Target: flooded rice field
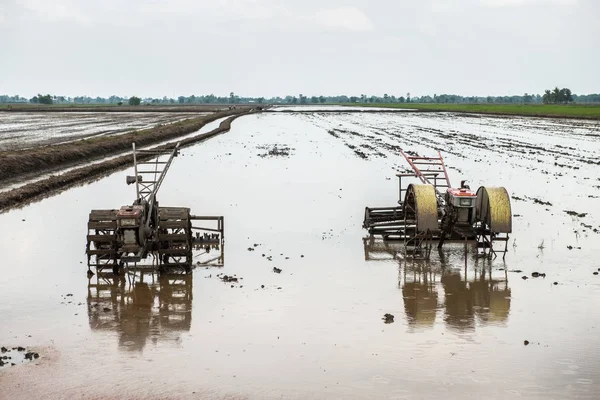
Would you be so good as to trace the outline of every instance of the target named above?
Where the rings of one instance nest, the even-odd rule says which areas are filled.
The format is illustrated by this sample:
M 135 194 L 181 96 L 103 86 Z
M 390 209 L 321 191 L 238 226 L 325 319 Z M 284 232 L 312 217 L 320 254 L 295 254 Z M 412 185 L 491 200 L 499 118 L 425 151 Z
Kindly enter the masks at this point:
M 230 132 L 182 151 L 170 169 L 159 194 L 160 206 L 188 206 L 194 214 L 225 215 L 224 267 L 198 268 L 189 276 L 86 277 L 85 237 L 89 211 L 129 204 L 134 198 L 134 188 L 125 184 L 126 170 L 0 216 L 3 229 L 0 293 L 0 346 L 35 352 L 40 356 L 0 367 L 0 386 L 6 398 L 175 399 L 199 398 L 250 399 L 387 398 L 391 399 L 458 398 L 597 399 L 600 388 L 600 284 L 598 252 L 600 240 L 600 150 L 599 123 L 529 118 L 495 118 L 439 113 L 264 113 L 236 119 Z M 473 247 L 465 259 L 462 245 L 450 244 L 428 261 L 405 260 L 400 245 L 366 241 L 362 225 L 364 206 L 395 206 L 399 194 L 394 171 L 407 169 L 398 148 L 426 156 L 442 150 L 453 185 L 466 178 L 473 189 L 482 185 L 505 186 L 512 197 L 513 229 L 506 258 L 489 261 L 475 257 Z M 230 282 L 220 274 L 237 277 Z
M 12 113 L 0 113 L 0 151 L 15 150 L 39 145 L 54 144 L 94 136 L 118 134 L 138 129 L 150 128 L 159 124 L 166 124 L 176 122 L 188 118 L 197 117 L 208 113 L 128 112 L 119 113 L 115 112 L 60 112 L 52 113 L 26 112 Z

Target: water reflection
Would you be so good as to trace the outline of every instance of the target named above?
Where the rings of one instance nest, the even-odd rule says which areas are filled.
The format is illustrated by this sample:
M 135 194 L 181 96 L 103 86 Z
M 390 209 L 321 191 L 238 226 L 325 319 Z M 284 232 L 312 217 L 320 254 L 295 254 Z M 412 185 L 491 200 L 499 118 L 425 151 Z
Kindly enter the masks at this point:
M 119 349 L 133 351 L 142 351 L 149 339 L 154 343 L 167 340 L 178 341 L 181 332 L 189 331 L 191 326 L 192 292 L 192 280 L 193 274 L 175 275 L 158 275 L 151 273 L 141 273 L 131 274 L 127 277 L 116 277 L 112 274 L 99 273 L 89 281 L 87 299 L 89 323 L 92 330 L 97 331 L 117 331 L 119 338 Z
M 402 242 L 384 242 L 366 238 L 363 242 L 366 261 L 391 261 L 399 264 L 399 287 L 402 291 L 405 312 L 408 324 L 411 329 L 424 329 L 433 328 L 436 323 L 443 323 L 449 329 L 460 331 L 474 330 L 479 325 L 493 324 L 502 325 L 508 321 L 511 303 L 511 290 L 508 285 L 506 266 L 502 260 L 490 260 L 469 254 L 465 257 L 463 246 L 446 248 L 431 256 L 430 260 L 410 260 L 403 257 Z
M 510 312 L 511 294 L 505 268 L 493 267 L 491 260 L 468 257 L 464 266 L 459 267 L 447 261 L 448 252 L 440 252 L 438 259 L 434 257 L 429 261 L 404 261 L 400 270 L 402 275 L 400 282 L 404 300 L 406 316 L 410 326 L 423 328 L 433 326 L 439 311 L 443 313 L 443 321 L 448 328 L 461 331 L 474 330 L 478 324 L 483 325 L 490 323 L 503 324 L 507 321 Z M 451 254 L 457 261 L 465 256 L 461 250 Z
M 436 285 L 436 281 L 439 271 L 435 271 L 431 268 L 425 268 L 424 266 L 413 264 L 410 269 L 407 265 L 403 270 L 403 277 L 400 281 L 404 302 L 404 306 L 407 319 L 409 326 L 431 327 L 435 323 L 438 306 L 438 293 Z

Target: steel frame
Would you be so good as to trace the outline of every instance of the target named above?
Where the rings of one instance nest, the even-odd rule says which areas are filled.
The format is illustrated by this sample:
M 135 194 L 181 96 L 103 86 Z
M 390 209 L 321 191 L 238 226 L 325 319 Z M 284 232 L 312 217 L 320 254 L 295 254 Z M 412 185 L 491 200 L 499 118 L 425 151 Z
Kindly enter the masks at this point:
M 157 207 L 156 196 L 173 161 L 179 152 L 180 142 L 170 149 L 138 150 L 133 142 L 133 164 L 135 177 L 126 179 L 128 183 L 136 183 L 136 203 L 147 203 L 149 212 L 143 224 L 150 228 L 152 210 L 158 210 L 155 230 L 136 256 L 126 256 L 119 254 L 117 239 L 117 210 L 92 210 L 89 218 L 86 250 L 88 261 L 88 272 L 95 266 L 97 273 L 109 268 L 116 274 L 125 269 L 132 270 L 158 270 L 162 272 L 170 271 L 189 273 L 194 266 L 194 250 L 216 250 L 219 254 L 207 260 L 198 261 L 196 265 L 211 266 L 224 266 L 224 216 L 203 216 L 191 215 L 189 208 L 175 207 Z M 215 227 L 193 226 L 194 222 L 213 222 Z M 168 156 L 167 160 L 161 161 L 161 156 Z M 141 261 L 150 257 L 150 263 Z M 143 157 L 144 161 L 139 160 Z

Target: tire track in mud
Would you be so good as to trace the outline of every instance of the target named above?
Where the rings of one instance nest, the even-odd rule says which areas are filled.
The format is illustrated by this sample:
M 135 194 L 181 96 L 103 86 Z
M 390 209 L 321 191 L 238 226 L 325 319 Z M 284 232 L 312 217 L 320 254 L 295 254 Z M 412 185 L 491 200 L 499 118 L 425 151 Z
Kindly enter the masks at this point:
M 571 164 L 577 163 L 593 165 L 600 165 L 600 153 L 588 150 L 584 151 L 572 146 L 566 146 L 556 143 L 549 143 L 544 146 L 522 140 L 510 133 L 496 134 L 474 134 L 452 129 L 447 131 L 412 123 L 410 116 L 399 116 L 397 125 L 393 130 L 381 125 L 389 125 L 389 121 L 385 124 L 375 125 L 371 123 L 365 123 L 354 115 L 349 118 L 341 118 L 336 129 L 340 126 L 345 127 L 340 131 L 355 132 L 367 129 L 373 135 L 359 134 L 365 138 L 387 147 L 390 151 L 395 151 L 400 147 L 392 144 L 387 145 L 380 137 L 392 137 L 410 145 L 425 144 L 436 149 L 441 149 L 457 157 L 465 158 L 464 148 L 496 152 L 511 158 L 517 155 L 522 159 L 539 163 L 546 163 L 553 157 L 552 165 L 559 167 L 577 170 L 580 166 Z M 308 119 L 314 123 L 318 121 L 317 125 L 328 128 L 331 124 L 331 115 Z M 588 127 L 600 130 L 600 125 L 581 122 L 572 125 Z M 498 128 L 487 121 L 478 125 L 502 129 L 504 125 L 519 125 L 504 123 Z M 449 117 L 442 118 L 431 113 L 428 117 L 430 123 L 438 119 L 448 119 Z M 544 127 L 554 125 L 548 124 L 540 124 L 536 118 L 535 123 Z M 569 138 L 582 136 L 570 133 Z M 456 151 L 455 147 L 460 147 L 462 151 Z M 502 122 L 502 118 L 494 118 L 494 122 L 498 119 Z M 516 131 L 521 134 L 528 132 Z M 549 157 L 543 160 L 539 157 Z M 563 130 L 567 131 L 567 124 Z M 527 126 L 532 125 L 530 120 Z M 534 127 L 539 130 L 539 126 Z M 399 125 L 402 129 L 398 130 Z
M 533 144 L 514 138 L 496 136 L 492 138 L 482 135 L 463 133 L 453 130 L 446 132 L 439 129 L 427 128 L 412 124 L 406 126 L 422 134 L 419 140 L 409 140 L 405 137 L 396 135 L 386 132 L 388 134 L 400 138 L 413 144 L 426 143 L 433 148 L 442 149 L 446 152 L 458 157 L 465 158 L 462 151 L 456 151 L 455 148 L 469 148 L 477 150 L 486 150 L 503 154 L 512 159 L 516 155 L 523 159 L 545 165 L 549 162 L 555 167 L 559 167 L 571 170 L 580 170 L 581 164 L 600 165 L 599 155 L 593 152 L 588 155 L 576 147 L 557 144 L 551 144 L 544 146 Z M 527 167 L 531 171 L 539 171 L 545 175 L 564 176 L 563 172 L 553 173 L 543 168 Z M 591 124 L 575 124 L 579 126 L 588 126 Z M 489 123 L 479 123 L 483 126 L 489 126 Z M 435 140 L 436 136 L 441 140 Z

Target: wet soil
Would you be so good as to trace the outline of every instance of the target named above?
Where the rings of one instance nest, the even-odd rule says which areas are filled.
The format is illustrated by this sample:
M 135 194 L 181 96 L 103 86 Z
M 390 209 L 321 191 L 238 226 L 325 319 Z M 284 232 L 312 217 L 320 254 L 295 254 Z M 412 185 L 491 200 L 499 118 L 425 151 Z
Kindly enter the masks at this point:
M 110 159 L 107 161 L 76 169 L 22 186 L 9 191 L 0 192 L 0 213 L 12 208 L 22 206 L 31 202 L 42 199 L 60 190 L 76 185 L 86 183 L 105 175 L 110 172 L 130 165 L 132 161 L 130 155 Z M 221 122 L 218 127 L 208 132 L 200 134 L 177 141 L 182 148 L 198 142 L 204 141 L 229 130 L 232 123 L 240 114 L 229 117 Z M 167 144 L 155 147 L 152 149 L 161 150 L 174 149 L 176 142 Z M 137 160 L 141 161 L 152 158 L 152 155 L 140 155 Z
M 599 180 L 597 165 L 585 162 L 599 157 L 600 145 L 590 135 L 599 133 L 597 124 L 538 119 L 463 118 L 446 114 L 361 114 L 316 112 L 312 114 L 254 114 L 238 119 L 227 134 L 185 149 L 170 170 L 159 195 L 160 206 L 189 206 L 196 215 L 225 215 L 225 267 L 197 267 L 192 275 L 170 279 L 151 276 L 86 278 L 84 260 L 86 224 L 90 209 L 114 208 L 133 201 L 133 189 L 124 184 L 125 170 L 0 216 L 0 224 L 9 232 L 0 243 L 4 279 L 0 280 L 0 313 L 3 317 L 0 344 L 33 348 L 42 356 L 31 365 L 16 366 L 0 371 L 0 385 L 9 398 L 258 398 L 262 399 L 379 398 L 462 398 L 595 399 L 600 388 L 599 329 L 600 285 L 597 256 L 598 235 L 580 223 L 600 228 L 597 200 Z M 364 241 L 361 228 L 364 206 L 394 206 L 399 193 L 393 174 L 406 168 L 398 147 L 426 156 L 439 148 L 445 156 L 453 183 L 466 178 L 473 189 L 481 185 L 506 186 L 510 194 L 523 200 L 512 200 L 513 228 L 506 260 L 476 258 L 471 247 L 465 259 L 463 246 L 450 244 L 428 262 L 405 259 L 400 244 Z M 259 157 L 256 147 L 284 144 L 295 150 L 290 157 Z M 357 155 L 347 143 L 367 154 L 367 160 Z M 245 279 L 223 283 L 222 276 Z M 386 314 L 393 315 L 393 323 L 386 323 Z
M 34 172 L 41 172 L 62 167 L 67 167 L 74 164 L 98 159 L 130 150 L 132 142 L 141 147 L 178 137 L 196 131 L 209 122 L 232 115 L 240 115 L 248 111 L 235 110 L 217 113 L 190 119 L 167 125 L 159 125 L 149 129 L 131 132 L 111 137 L 102 137 L 90 139 L 86 139 L 49 146 L 42 146 L 15 151 L 5 151 L 0 153 L 0 176 L 2 181 L 10 179 Z
M 231 104 L 217 104 L 167 105 L 148 105 L 132 106 L 124 105 L 120 106 L 112 105 L 105 106 L 97 105 L 50 105 L 14 104 L 9 107 L 0 107 L 0 113 L 10 114 L 15 113 L 40 112 L 49 113 L 69 113 L 73 114 L 90 113 L 112 113 L 116 114 L 123 113 L 155 113 L 159 112 L 164 113 L 193 113 L 204 112 L 209 113 L 225 111 L 231 109 Z M 268 108 L 257 104 L 252 105 L 235 105 L 236 109 L 247 110 L 260 107 Z
M 0 151 L 17 150 L 38 146 L 62 143 L 85 138 L 116 135 L 135 130 L 141 130 L 160 125 L 166 125 L 186 119 L 199 117 L 210 113 L 145 113 L 135 112 L 105 113 L 99 112 L 77 113 L 59 112 L 53 113 L 26 112 L 22 113 L 0 113 Z

